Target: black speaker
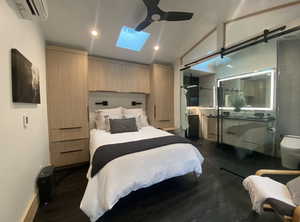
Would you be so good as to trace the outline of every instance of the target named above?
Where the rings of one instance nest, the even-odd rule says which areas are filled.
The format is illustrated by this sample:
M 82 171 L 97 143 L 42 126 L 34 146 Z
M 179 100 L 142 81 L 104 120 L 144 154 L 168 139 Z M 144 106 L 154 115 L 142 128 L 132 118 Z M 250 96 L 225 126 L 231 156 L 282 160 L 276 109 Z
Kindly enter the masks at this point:
M 38 190 L 39 194 L 40 205 L 46 205 L 54 198 L 55 188 L 55 187 L 54 166 L 48 166 L 44 168 L 43 168 L 39 174 L 37 181 Z
M 198 139 L 199 137 L 199 115 L 189 115 L 188 118 L 189 126 L 188 133 L 187 137 L 191 139 Z

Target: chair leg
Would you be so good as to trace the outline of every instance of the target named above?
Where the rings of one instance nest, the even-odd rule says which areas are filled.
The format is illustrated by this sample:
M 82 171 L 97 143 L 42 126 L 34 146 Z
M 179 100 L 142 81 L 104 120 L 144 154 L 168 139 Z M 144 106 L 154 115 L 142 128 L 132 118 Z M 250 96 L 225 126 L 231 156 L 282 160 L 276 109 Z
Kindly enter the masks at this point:
M 300 206 L 296 207 L 296 209 L 294 211 L 293 219 L 292 222 L 300 222 Z
M 196 173 L 194 171 L 193 173 L 195 180 L 195 182 L 198 183 L 199 181 L 198 182 L 198 177 Z
M 292 222 L 292 218 L 290 217 L 284 216 L 283 218 L 283 222 Z

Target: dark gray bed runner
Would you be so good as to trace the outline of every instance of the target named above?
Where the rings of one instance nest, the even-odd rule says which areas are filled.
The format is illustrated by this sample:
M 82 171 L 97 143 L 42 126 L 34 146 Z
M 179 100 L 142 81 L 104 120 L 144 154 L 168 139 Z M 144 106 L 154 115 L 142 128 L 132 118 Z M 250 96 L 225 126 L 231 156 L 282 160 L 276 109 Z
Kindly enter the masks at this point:
M 163 146 L 174 144 L 182 143 L 186 144 L 191 142 L 184 138 L 177 136 L 171 135 L 173 136 L 167 136 L 155 138 L 141 140 L 123 143 L 111 144 L 100 146 L 95 152 L 93 156 L 92 163 L 92 168 L 91 175 L 92 177 L 98 173 L 106 164 L 113 160 L 117 158 L 125 155 L 152 149 L 159 148 Z

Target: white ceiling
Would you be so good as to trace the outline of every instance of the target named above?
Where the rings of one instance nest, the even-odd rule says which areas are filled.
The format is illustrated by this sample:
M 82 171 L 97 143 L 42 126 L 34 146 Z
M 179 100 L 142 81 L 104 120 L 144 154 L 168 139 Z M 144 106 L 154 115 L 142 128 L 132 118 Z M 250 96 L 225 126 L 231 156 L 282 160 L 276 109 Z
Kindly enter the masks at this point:
M 49 16 L 48 20 L 41 23 L 47 42 L 88 50 L 89 54 L 149 64 L 154 61 L 165 62 L 174 62 L 176 58 L 180 57 L 186 49 L 199 39 L 213 27 L 217 24 L 230 18 L 236 16 L 287 2 L 287 0 L 260 0 L 258 5 L 257 1 L 245 0 L 161 0 L 159 5 L 163 10 L 170 11 L 184 11 L 196 13 L 191 21 L 173 22 L 164 22 L 154 23 L 144 31 L 151 33 L 151 36 L 142 51 L 136 52 L 115 47 L 121 27 L 124 25 L 131 27 L 135 27 L 144 17 L 146 10 L 142 0 L 48 0 Z M 97 39 L 93 39 L 89 32 L 94 27 L 99 30 L 100 35 Z M 156 54 L 153 48 L 155 44 L 160 44 L 160 49 Z

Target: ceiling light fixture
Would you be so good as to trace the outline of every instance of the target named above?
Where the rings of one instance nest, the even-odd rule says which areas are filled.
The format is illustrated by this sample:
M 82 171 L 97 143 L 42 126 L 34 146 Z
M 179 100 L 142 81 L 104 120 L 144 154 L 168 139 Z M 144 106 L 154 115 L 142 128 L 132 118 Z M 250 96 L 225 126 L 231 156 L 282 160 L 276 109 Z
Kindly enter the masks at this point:
M 157 45 L 154 47 L 155 52 L 156 51 L 158 51 L 160 47 Z
M 98 36 L 98 32 L 96 30 L 92 30 L 91 33 L 92 36 L 97 37 Z

